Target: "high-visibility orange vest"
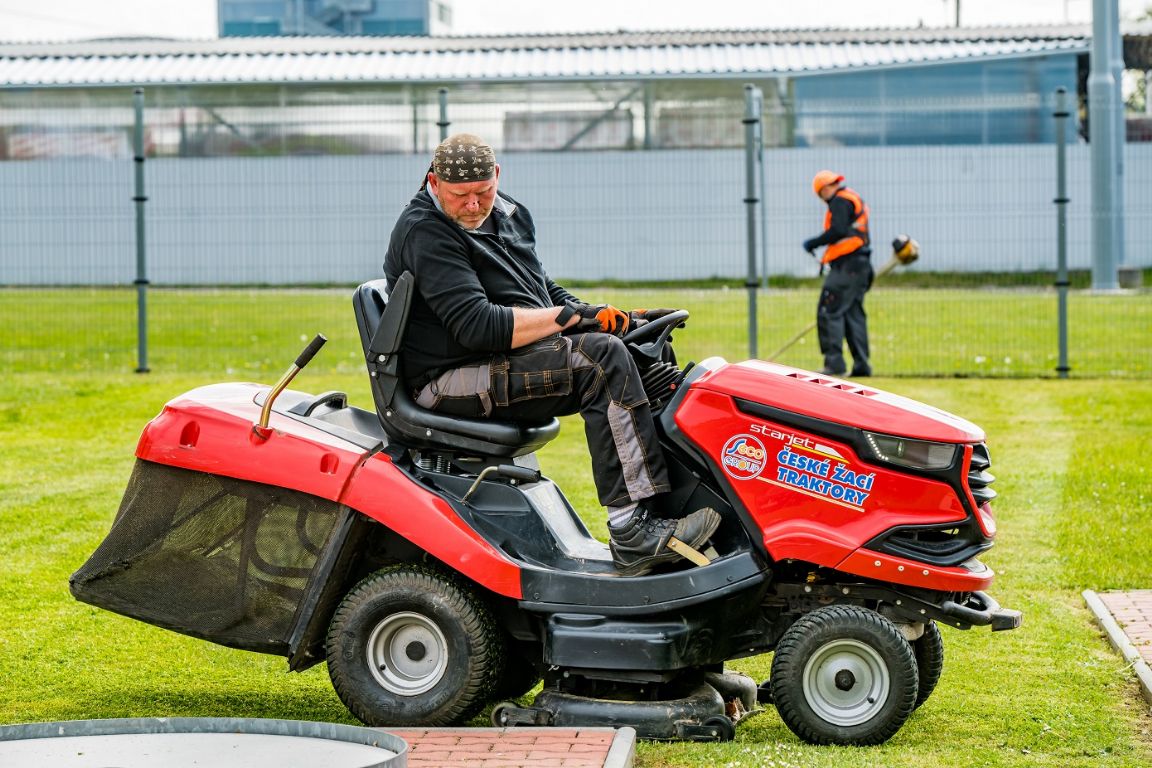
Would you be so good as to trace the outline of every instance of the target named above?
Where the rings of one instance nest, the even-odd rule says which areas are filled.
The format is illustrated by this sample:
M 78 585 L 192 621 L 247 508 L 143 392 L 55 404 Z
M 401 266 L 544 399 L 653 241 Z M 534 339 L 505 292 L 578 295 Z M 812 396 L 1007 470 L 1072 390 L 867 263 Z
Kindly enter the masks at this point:
M 851 234 L 827 246 L 822 257 L 822 263 L 828 263 L 843 256 L 851 254 L 869 244 L 868 223 L 869 209 L 857 193 L 847 188 L 840 188 L 833 197 L 842 197 L 850 201 L 854 208 L 854 217 L 850 227 Z M 826 232 L 831 226 L 832 216 L 830 208 L 825 214 L 824 228 Z

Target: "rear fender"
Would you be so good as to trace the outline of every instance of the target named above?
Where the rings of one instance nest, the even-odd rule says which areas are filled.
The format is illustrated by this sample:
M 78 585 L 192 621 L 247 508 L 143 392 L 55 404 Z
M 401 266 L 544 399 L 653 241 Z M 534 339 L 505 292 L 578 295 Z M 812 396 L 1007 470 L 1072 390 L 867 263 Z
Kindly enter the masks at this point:
M 445 500 L 419 485 L 394 465 L 386 454 L 376 453 L 363 462 L 349 482 L 341 502 L 383 525 L 444 564 L 494 593 L 518 600 L 522 598 L 521 575 L 517 565 L 485 540 L 462 520 Z
M 213 385 L 193 390 L 167 403 L 161 413 L 146 426 L 137 445 L 136 456 L 146 461 L 299 491 L 336 502 L 354 469 L 365 454 L 364 448 L 277 413 L 272 414 L 269 436 L 262 438 L 254 433 L 253 425 L 261 414 L 254 397 L 267 390 L 259 385 L 238 383 Z
M 303 492 L 345 505 L 382 524 L 434 558 L 499 595 L 521 599 L 520 568 L 466 525 L 444 500 L 418 485 L 392 463 L 387 454 L 371 451 L 274 410 L 270 423 L 271 432 L 265 439 L 254 434 L 252 426 L 261 414 L 255 399 L 268 389 L 257 384 L 227 383 L 198 388 L 173 399 L 145 429 L 136 448 L 139 459 Z

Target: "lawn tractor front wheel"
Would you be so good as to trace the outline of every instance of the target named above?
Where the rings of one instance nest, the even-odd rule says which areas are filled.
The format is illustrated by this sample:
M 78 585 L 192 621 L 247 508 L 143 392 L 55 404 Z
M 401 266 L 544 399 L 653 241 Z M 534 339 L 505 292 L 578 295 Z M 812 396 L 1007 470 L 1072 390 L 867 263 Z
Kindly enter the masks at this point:
M 813 744 L 868 745 L 881 744 L 897 732 L 914 709 L 920 683 L 913 649 L 893 622 L 875 612 L 859 606 L 842 605 L 821 607 L 799 618 L 783 635 L 774 654 L 771 675 L 771 695 L 783 722 L 800 738 Z
M 938 626 L 932 621 L 926 621 L 923 635 L 912 643 L 919 676 L 918 691 L 914 707 L 919 708 L 929 697 L 939 681 L 942 674 L 944 663 L 944 653 L 943 640 Z
M 422 567 L 400 566 L 377 571 L 360 582 L 342 600 L 331 621 L 327 641 L 328 670 L 337 695 L 354 715 L 369 726 L 443 726 L 470 719 L 486 704 L 502 667 L 500 635 L 487 608 L 460 584 L 434 571 Z

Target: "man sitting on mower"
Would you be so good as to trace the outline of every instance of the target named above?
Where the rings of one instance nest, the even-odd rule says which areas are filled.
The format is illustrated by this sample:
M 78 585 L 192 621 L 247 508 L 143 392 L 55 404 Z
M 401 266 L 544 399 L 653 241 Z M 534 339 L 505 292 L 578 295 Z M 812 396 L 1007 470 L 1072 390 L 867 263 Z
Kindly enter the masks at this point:
M 549 278 L 536 254 L 534 222 L 526 207 L 497 190 L 500 169 L 491 147 L 475 135 L 456 133 L 437 147 L 424 183 L 401 214 L 392 231 L 383 269 L 392 283 L 407 269 L 416 277 L 416 288 L 402 349 L 406 378 L 418 405 L 452 415 L 534 421 L 579 412 L 584 420 L 599 500 L 607 508 L 612 557 L 621 575 L 636 576 L 681 557 L 667 547 L 674 538 L 697 550 L 717 529 L 721 516 L 707 507 L 676 521 L 653 515 L 651 498 L 670 489 L 666 466 L 636 363 L 620 338 L 634 324 L 666 314 L 672 310 L 622 311 L 611 306 L 585 304 Z

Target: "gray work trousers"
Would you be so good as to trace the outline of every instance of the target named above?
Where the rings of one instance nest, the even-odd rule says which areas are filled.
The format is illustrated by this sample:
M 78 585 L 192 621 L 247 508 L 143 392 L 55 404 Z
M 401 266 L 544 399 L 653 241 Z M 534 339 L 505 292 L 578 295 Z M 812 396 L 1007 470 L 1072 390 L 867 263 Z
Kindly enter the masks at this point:
M 556 335 L 481 362 L 442 372 L 415 394 L 417 405 L 447 413 L 472 417 L 483 416 L 508 420 L 540 420 L 579 412 L 583 418 L 598 497 L 603 507 L 623 506 L 670 490 L 666 465 L 649 406 L 635 362 L 620 339 L 602 332 L 564 336 Z
M 846 338 L 853 361 L 852 372 L 858 375 L 871 374 L 867 320 L 863 304 L 865 295 L 872 283 L 874 274 L 868 255 L 851 254 L 832 261 L 821 292 L 817 313 L 817 330 L 825 370 L 837 375 L 847 372 L 842 346 Z

